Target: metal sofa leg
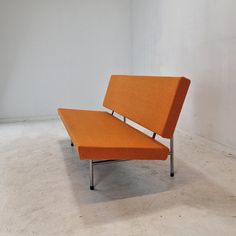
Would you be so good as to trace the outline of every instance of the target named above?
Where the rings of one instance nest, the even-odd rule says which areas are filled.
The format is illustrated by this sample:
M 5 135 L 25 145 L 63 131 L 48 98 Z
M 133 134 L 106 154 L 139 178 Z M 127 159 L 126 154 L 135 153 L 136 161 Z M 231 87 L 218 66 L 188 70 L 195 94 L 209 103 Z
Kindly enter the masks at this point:
M 89 166 L 90 172 L 90 190 L 94 190 L 94 182 L 93 167 L 93 160 L 90 160 Z
M 170 176 L 173 177 L 174 177 L 174 138 L 173 136 L 170 140 L 170 154 L 169 152 L 170 158 Z
M 99 164 L 114 162 L 118 162 L 116 161 L 109 161 L 111 160 L 105 161 L 96 161 L 90 160 L 89 162 L 90 178 L 90 190 L 94 190 L 94 179 L 93 166 Z M 170 140 L 170 153 L 169 151 L 170 159 L 170 176 L 173 177 L 174 177 L 174 138 L 173 136 Z M 155 134 L 154 137 L 152 138 L 155 138 Z

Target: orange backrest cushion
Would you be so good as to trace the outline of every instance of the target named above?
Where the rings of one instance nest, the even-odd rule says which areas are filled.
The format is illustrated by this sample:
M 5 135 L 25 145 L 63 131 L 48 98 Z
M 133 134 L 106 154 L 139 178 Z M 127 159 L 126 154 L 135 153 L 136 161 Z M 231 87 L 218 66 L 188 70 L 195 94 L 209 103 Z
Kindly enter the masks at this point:
M 139 76 L 117 75 L 112 75 L 108 87 L 103 104 L 107 108 L 113 110 L 118 113 L 154 132 L 166 138 L 171 138 L 173 135 L 185 97 L 190 84 L 190 80 L 183 77 L 171 77 L 149 76 Z

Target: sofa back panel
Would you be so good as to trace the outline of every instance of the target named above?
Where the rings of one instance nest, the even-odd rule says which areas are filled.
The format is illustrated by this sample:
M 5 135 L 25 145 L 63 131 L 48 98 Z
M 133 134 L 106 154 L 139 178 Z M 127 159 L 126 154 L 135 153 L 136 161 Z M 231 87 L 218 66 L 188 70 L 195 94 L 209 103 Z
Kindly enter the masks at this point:
M 106 93 L 103 104 L 107 108 L 113 110 L 118 113 L 154 132 L 166 138 L 170 138 L 172 137 L 177 123 L 188 88 L 191 81 L 183 77 L 173 77 L 151 76 L 139 76 L 117 75 L 112 75 Z

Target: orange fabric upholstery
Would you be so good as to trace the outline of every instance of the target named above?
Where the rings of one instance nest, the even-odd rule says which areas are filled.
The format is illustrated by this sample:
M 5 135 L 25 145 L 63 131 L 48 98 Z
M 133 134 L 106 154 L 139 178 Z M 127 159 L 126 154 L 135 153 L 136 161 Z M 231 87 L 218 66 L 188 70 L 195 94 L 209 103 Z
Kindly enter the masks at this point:
M 108 113 L 99 111 L 91 111 L 67 109 L 58 109 L 59 114 L 80 156 L 80 159 L 85 160 L 110 160 L 114 159 L 125 160 L 165 160 L 168 155 L 169 149 L 157 141 L 153 139 Z
M 113 75 L 110 80 L 103 105 L 108 108 L 122 115 L 152 131 L 166 138 L 171 138 L 173 134 L 190 82 L 191 81 L 183 77 L 169 77 L 137 76 Z M 125 160 L 165 160 L 169 154 L 169 149 L 157 141 L 139 131 L 106 112 L 65 109 L 58 109 L 59 114 L 82 160 L 110 160 L 114 159 Z
M 120 114 L 165 138 L 171 138 L 173 135 L 185 97 L 191 81 L 183 77 L 167 77 L 145 76 L 135 76 L 113 75 L 110 80 L 109 84 L 103 105 L 108 108 Z

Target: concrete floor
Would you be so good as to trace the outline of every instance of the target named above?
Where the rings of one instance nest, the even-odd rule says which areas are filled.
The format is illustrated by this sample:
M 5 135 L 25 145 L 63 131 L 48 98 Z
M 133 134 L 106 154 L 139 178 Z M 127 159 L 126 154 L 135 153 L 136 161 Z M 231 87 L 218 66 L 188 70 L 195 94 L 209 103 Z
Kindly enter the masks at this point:
M 175 140 L 176 162 L 176 174 L 174 178 L 169 178 L 169 161 L 138 161 L 118 163 L 95 167 L 95 175 L 96 191 L 89 191 L 88 162 L 79 160 L 75 151 L 70 146 L 70 141 L 61 122 L 53 121 L 28 122 L 5 124 L 0 124 L 0 235 L 76 235 L 83 236 L 90 235 L 103 236 L 121 235 L 138 236 L 179 235 L 184 236 L 215 235 L 236 236 L 236 151 L 198 137 L 191 137 L 181 132 L 177 132 Z

